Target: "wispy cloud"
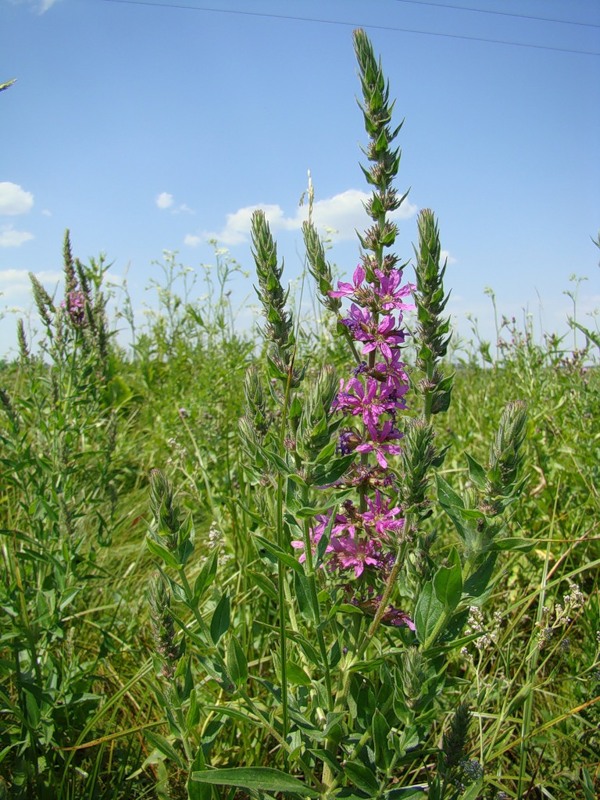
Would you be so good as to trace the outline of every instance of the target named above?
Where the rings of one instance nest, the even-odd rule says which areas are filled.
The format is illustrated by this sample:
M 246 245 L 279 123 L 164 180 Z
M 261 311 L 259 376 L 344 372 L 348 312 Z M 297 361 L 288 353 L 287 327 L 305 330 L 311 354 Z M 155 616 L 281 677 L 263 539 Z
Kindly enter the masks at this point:
M 160 209 L 166 209 L 171 208 L 174 202 L 174 198 L 172 194 L 165 192 L 161 192 L 155 199 L 156 206 Z
M 440 257 L 442 264 L 446 261 L 449 266 L 457 263 L 457 259 L 447 250 L 440 250 Z
M 33 234 L 27 231 L 21 231 L 17 230 L 11 225 L 7 225 L 0 227 L 0 247 L 17 247 L 34 238 Z
M 4 299 L 19 297 L 24 298 L 29 295 L 31 288 L 31 283 L 28 272 L 24 270 L 10 269 L 0 270 L 0 292 Z M 52 291 L 63 276 L 60 271 L 40 271 L 35 274 L 40 282 Z
M 187 235 L 185 243 L 193 246 L 209 239 L 215 239 L 222 244 L 230 246 L 245 243 L 249 238 L 252 214 L 258 209 L 262 209 L 273 231 L 289 231 L 298 230 L 308 215 L 307 206 L 299 207 L 293 215 L 287 216 L 279 204 L 257 204 L 244 207 L 226 216 L 225 224 L 219 231 L 205 232 L 200 235 L 193 234 Z M 313 208 L 313 220 L 316 227 L 322 232 L 327 232 L 333 241 L 353 239 L 357 232 L 369 225 L 369 218 L 364 209 L 364 203 L 368 200 L 370 195 L 364 191 L 350 189 L 326 199 L 315 202 Z M 397 220 L 411 218 L 416 212 L 418 207 L 406 202 L 391 217 Z
M 33 206 L 34 202 L 33 194 L 23 189 L 20 185 L 10 182 L 0 182 L 0 215 L 14 216 L 29 212 Z
M 170 210 L 172 214 L 183 213 L 195 214 L 195 212 L 187 204 L 183 203 L 175 205 L 175 197 L 170 193 L 166 192 L 162 192 L 156 196 L 155 203 L 158 208 L 162 210 Z
M 45 13 L 56 4 L 59 0 L 13 0 L 14 3 L 29 6 L 34 11 L 41 15 Z

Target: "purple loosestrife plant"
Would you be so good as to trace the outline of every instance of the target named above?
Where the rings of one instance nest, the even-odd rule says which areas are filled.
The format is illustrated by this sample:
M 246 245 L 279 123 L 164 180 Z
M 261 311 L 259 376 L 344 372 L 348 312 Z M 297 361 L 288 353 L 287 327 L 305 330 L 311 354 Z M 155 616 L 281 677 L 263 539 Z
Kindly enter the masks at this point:
M 279 794 L 322 798 L 475 798 L 484 786 L 481 772 L 461 770 L 469 755 L 468 707 L 460 702 L 461 686 L 446 675 L 451 653 L 463 646 L 469 606 L 484 600 L 499 552 L 528 545 L 502 536 L 501 514 L 519 492 L 520 447 L 525 427 L 524 409 L 517 403 L 506 412 L 487 467 L 469 458 L 469 473 L 474 488 L 466 501 L 439 475 L 435 503 L 431 476 L 445 456 L 435 445 L 432 418 L 449 407 L 451 384 L 440 363 L 448 344 L 449 325 L 441 316 L 446 302 L 437 226 L 430 211 L 420 215 L 415 287 L 404 279 L 405 265 L 391 252 L 398 232 L 393 216 L 404 199 L 393 189 L 401 152 L 392 146 L 401 128 L 393 126 L 388 86 L 365 32 L 353 35 L 363 95 L 361 107 L 369 140 L 363 172 L 373 192 L 365 207 L 372 223 L 360 240 L 363 254 L 350 280 L 333 285 L 333 273 L 311 220 L 303 226 L 308 262 L 324 307 L 336 316 L 338 333 L 347 343 L 353 364 L 338 378 L 329 364 L 303 363 L 272 236 L 262 211 L 252 218 L 253 249 L 258 277 L 257 292 L 264 311 L 265 362 L 248 371 L 245 387 L 247 409 L 240 423 L 246 478 L 254 495 L 239 502 L 249 520 L 248 534 L 256 552 L 256 594 L 270 608 L 266 620 L 251 611 L 252 626 L 240 622 L 255 594 L 238 599 L 217 579 L 206 609 L 198 607 L 218 567 L 212 557 L 194 582 L 187 577 L 188 539 L 154 501 L 156 529 L 147 542 L 154 556 L 162 560 L 165 586 L 159 645 L 168 654 L 187 653 L 173 668 L 176 679 L 195 656 L 215 700 L 202 712 L 187 679 L 175 739 L 198 742 L 197 755 L 186 749 L 189 797 L 215 798 L 219 786 L 236 787 L 266 798 Z M 241 763 L 210 763 L 217 718 L 237 724 L 241 740 L 257 742 Z M 444 512 L 459 533 L 457 545 L 437 541 L 433 534 Z M 407 367 L 404 347 L 413 338 L 418 356 L 416 367 Z M 167 618 L 172 615 L 187 647 L 162 640 L 174 635 Z M 411 335 L 403 318 L 415 305 L 419 320 Z M 260 653 L 255 646 L 258 633 L 268 642 Z M 455 707 L 449 727 L 443 721 Z
M 401 453 L 402 427 L 401 413 L 406 410 L 409 384 L 401 349 L 408 337 L 402 321 L 404 312 L 415 309 L 410 296 L 415 286 L 403 280 L 403 266 L 390 250 L 399 230 L 389 215 L 399 208 L 406 196 L 399 197 L 393 185 L 400 163 L 400 151 L 391 146 L 402 126 L 391 127 L 393 103 L 389 102 L 389 88 L 364 31 L 356 31 L 354 40 L 363 93 L 362 109 L 370 144 L 365 150 L 370 166 L 362 168 L 367 181 L 374 189 L 365 207 L 374 224 L 360 238 L 363 251 L 361 263 L 354 270 L 352 282 L 339 281 L 336 289 L 331 284 L 330 272 L 325 274 L 323 257 L 314 244 L 315 232 L 310 225 L 305 226 L 305 238 L 312 271 L 316 278 L 326 306 L 338 312 L 341 300 L 350 303 L 347 311 L 338 318 L 339 328 L 347 338 L 356 363 L 351 376 L 342 380 L 332 408 L 344 418 L 338 444 L 341 454 L 355 453 L 357 457 L 339 483 L 357 488 L 357 500 L 345 502 L 330 532 L 330 539 L 324 551 L 324 564 L 344 581 L 348 571 L 353 571 L 356 580 L 347 588 L 352 600 L 375 614 L 368 635 L 373 635 L 381 621 L 390 617 L 387 607 L 399 569 L 408 533 L 401 506 L 396 502 L 398 495 L 394 473 L 388 461 Z M 393 617 L 398 624 L 414 627 L 407 614 Z M 320 525 L 313 528 L 313 547 L 321 539 Z
M 388 469 L 388 459 L 399 454 L 402 434 L 398 426 L 398 414 L 405 410 L 408 381 L 399 351 L 407 335 L 402 326 L 402 312 L 413 307 L 404 300 L 412 288 L 410 284 L 402 285 L 402 271 L 392 264 L 387 275 L 378 269 L 371 271 L 371 281 L 367 277 L 367 269 L 360 264 L 355 270 L 352 284 L 339 282 L 338 290 L 329 290 L 330 297 L 351 299 L 349 312 L 339 322 L 348 330 L 360 359 L 350 378 L 341 380 L 338 392 L 333 402 L 333 409 L 344 416 L 345 423 L 340 432 L 338 446 L 342 454 L 355 453 L 359 456 L 339 482 L 348 485 L 357 485 L 358 495 L 356 502 L 346 501 L 341 512 L 336 517 L 325 552 L 325 564 L 330 570 L 338 572 L 342 582 L 349 570 L 366 584 L 364 590 L 352 585 L 354 600 L 370 600 L 379 577 L 387 577 L 397 557 L 398 542 L 403 540 L 404 521 L 399 507 L 386 492 L 393 492 L 393 475 Z M 313 528 L 313 545 L 317 545 L 322 535 L 322 524 Z

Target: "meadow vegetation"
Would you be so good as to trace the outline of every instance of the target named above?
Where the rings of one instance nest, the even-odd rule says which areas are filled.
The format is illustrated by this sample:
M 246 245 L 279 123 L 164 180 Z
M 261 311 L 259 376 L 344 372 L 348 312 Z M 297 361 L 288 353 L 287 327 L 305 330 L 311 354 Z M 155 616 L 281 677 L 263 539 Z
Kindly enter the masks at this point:
M 392 254 L 397 231 L 390 215 L 404 199 L 392 188 L 400 162 L 387 84 L 365 33 L 354 36 L 361 86 L 372 227 L 361 236 L 362 259 L 339 283 L 307 211 L 305 293 L 314 295 L 315 318 L 303 321 L 292 306 L 267 219 L 258 211 L 251 220 L 257 289 L 265 320 L 259 334 L 238 330 L 229 290 L 241 268 L 220 249 L 204 274 L 201 300 L 188 270 L 167 254 L 157 311 L 140 331 L 127 300 L 109 325 L 104 259 L 82 264 L 72 253 L 68 232 L 63 247 L 64 282 L 58 299 L 31 277 L 41 335 L 34 347 L 19 324 L 19 357 L 2 365 L 0 376 L 0 547 L 0 798 L 259 798 L 290 797 L 467 800 L 597 798 L 600 787 L 599 694 L 600 382 L 597 332 L 573 322 L 574 338 L 534 333 L 530 323 L 499 319 L 496 342 L 454 343 L 445 308 L 448 290 L 437 222 L 427 209 L 419 215 L 413 267 Z M 131 329 L 131 347 L 119 346 L 114 329 L 126 321 Z

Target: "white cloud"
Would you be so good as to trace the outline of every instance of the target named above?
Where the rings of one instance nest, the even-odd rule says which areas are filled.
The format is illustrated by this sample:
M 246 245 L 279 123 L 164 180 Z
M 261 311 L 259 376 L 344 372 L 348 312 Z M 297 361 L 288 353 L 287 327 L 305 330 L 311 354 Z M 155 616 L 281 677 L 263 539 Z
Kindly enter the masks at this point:
M 155 201 L 158 208 L 162 209 L 166 209 L 170 208 L 173 204 L 174 198 L 172 194 L 166 192 L 162 192 L 157 196 Z
M 28 271 L 13 269 L 7 269 L 5 270 L 0 270 L 0 291 L 4 298 L 21 296 L 25 296 L 29 294 L 31 287 L 31 283 Z M 62 280 L 63 273 L 59 271 L 40 271 L 35 274 L 39 281 L 53 292 L 56 284 Z
M 357 230 L 361 231 L 371 223 L 364 209 L 364 203 L 371 197 L 368 193 L 354 189 L 349 189 L 334 196 L 314 203 L 313 210 L 313 221 L 317 228 L 330 234 L 333 241 L 353 239 Z M 306 206 L 298 208 L 294 216 L 286 216 L 282 208 L 276 204 L 259 204 L 244 207 L 233 213 L 227 215 L 225 224 L 219 232 L 208 232 L 203 235 L 203 239 L 214 239 L 226 245 L 241 244 L 249 239 L 252 213 L 259 208 L 264 211 L 272 231 L 283 230 L 298 230 L 309 214 Z M 417 207 L 405 201 L 399 210 L 390 215 L 392 219 L 398 220 L 410 218 L 416 213 Z
M 313 208 L 313 219 L 317 228 L 334 230 L 333 240 L 346 240 L 355 238 L 357 229 L 360 233 L 372 223 L 364 208 L 364 203 L 368 201 L 370 194 L 360 190 L 350 189 L 329 199 L 317 201 Z M 405 200 L 400 208 L 389 215 L 391 219 L 396 221 L 408 219 L 416 213 L 417 207 Z
M 299 227 L 292 218 L 286 219 L 283 211 L 279 205 L 267 204 L 258 204 L 244 207 L 233 213 L 226 216 L 225 226 L 218 232 L 208 232 L 203 235 L 204 240 L 215 239 L 220 243 L 227 245 L 235 245 L 243 243 L 248 240 L 251 228 L 251 218 L 254 212 L 259 209 L 263 210 L 272 230 L 281 229 L 293 229 Z
M 191 234 L 187 234 L 184 239 L 184 244 L 191 247 L 195 247 L 201 244 L 204 240 L 204 238 L 200 236 Z
M 34 238 L 32 233 L 25 231 L 19 231 L 10 226 L 2 226 L 0 229 L 0 247 L 19 247 L 24 243 Z
M 449 266 L 457 263 L 457 259 L 451 255 L 448 250 L 440 250 L 440 258 L 442 265 L 446 261 Z
M 37 11 L 38 14 L 43 14 L 55 5 L 59 0 L 12 0 L 15 2 L 26 5 L 31 6 L 33 10 Z
M 188 206 L 184 203 L 174 206 L 174 196 L 167 192 L 161 192 L 155 199 L 156 206 L 162 210 L 170 209 L 172 214 L 186 213 L 193 214 L 195 213 L 193 209 Z
M 23 189 L 17 184 L 5 181 L 0 183 L 0 215 L 18 215 L 26 213 L 30 211 L 34 203 L 33 195 Z

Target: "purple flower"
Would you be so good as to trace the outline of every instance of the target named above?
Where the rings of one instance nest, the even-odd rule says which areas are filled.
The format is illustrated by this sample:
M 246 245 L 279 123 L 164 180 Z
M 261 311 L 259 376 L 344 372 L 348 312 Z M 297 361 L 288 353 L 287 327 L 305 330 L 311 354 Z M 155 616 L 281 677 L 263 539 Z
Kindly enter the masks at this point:
M 379 299 L 382 310 L 413 310 L 415 307 L 413 303 L 405 303 L 400 299 L 411 294 L 415 287 L 413 284 L 407 284 L 400 286 L 402 278 L 402 270 L 393 270 L 388 276 L 376 268 L 375 273 L 379 281 L 379 287 L 374 290 Z
M 325 553 L 333 551 L 333 546 L 331 541 L 335 537 L 345 534 L 354 535 L 356 531 L 355 525 L 351 521 L 348 516 L 341 514 L 336 514 L 335 520 L 331 530 L 331 539 L 325 549 Z M 317 523 L 311 530 L 311 539 L 313 554 L 315 553 L 318 544 L 330 523 L 330 515 L 316 515 L 315 519 Z M 304 550 L 304 542 L 301 540 L 295 540 L 290 542 L 293 548 Z M 307 555 L 303 552 L 299 558 L 299 562 L 304 562 Z
M 352 284 L 345 282 L 338 281 L 338 291 L 329 291 L 329 296 L 334 298 L 351 297 L 360 292 L 366 273 L 365 269 L 359 264 L 354 271 Z
M 355 451 L 356 448 L 362 441 L 359 434 L 353 429 L 347 428 L 339 432 L 338 447 L 341 455 L 347 455 Z
M 359 578 L 363 574 L 365 567 L 370 566 L 376 567 L 380 564 L 381 558 L 377 550 L 377 545 L 376 541 L 357 537 L 358 536 L 346 535 L 347 536 L 332 538 L 332 548 L 333 554 L 332 563 L 332 567 L 337 567 L 344 570 L 353 569 L 355 578 Z
M 416 627 L 410 616 L 405 612 L 390 605 L 383 614 L 382 621 L 383 623 L 397 627 L 406 626 L 412 631 L 416 631 Z
M 396 425 L 396 413 L 406 407 L 405 397 L 409 383 L 400 349 L 407 335 L 401 326 L 403 311 L 414 308 L 406 299 L 414 287 L 409 284 L 402 286 L 402 270 L 392 270 L 388 273 L 376 268 L 368 273 L 372 280 L 368 280 L 365 266 L 357 265 L 351 282 L 338 282 L 337 290 L 328 292 L 332 298 L 349 298 L 351 307 L 341 321 L 355 342 L 361 343 L 364 360 L 354 370 L 352 377 L 341 381 L 339 390 L 332 404 L 332 410 L 361 421 L 362 425 L 348 425 L 339 432 L 339 451 L 345 455 L 352 453 L 373 454 L 373 459 L 359 458 L 336 485 L 359 488 L 361 499 L 360 509 L 347 499 L 339 513 L 316 516 L 310 535 L 311 546 L 316 549 L 326 530 L 331 531 L 324 552 L 327 569 L 353 575 L 354 581 L 369 572 L 366 583 L 371 598 L 367 603 L 379 605 L 372 596 L 375 592 L 373 573 L 385 581 L 393 568 L 397 542 L 405 523 L 402 509 L 385 492 L 392 494 L 393 475 L 389 469 L 388 458 L 401 452 L 399 441 L 403 435 Z M 414 630 L 414 624 L 404 612 L 389 606 L 385 611 L 382 621 L 390 625 L 406 625 Z M 304 542 L 293 541 L 293 548 L 304 550 Z M 348 592 L 352 591 L 350 579 L 346 578 Z M 299 560 L 304 560 L 306 554 L 302 552 Z
M 74 324 L 79 327 L 83 326 L 86 322 L 85 315 L 85 308 L 87 300 L 85 293 L 78 290 L 74 290 L 67 293 L 65 300 L 62 301 L 61 306 L 66 309 L 69 316 Z
M 356 304 L 352 304 L 347 317 L 341 321 L 351 332 L 354 339 L 364 343 L 363 354 L 379 349 L 384 357 L 392 359 L 392 349 L 405 341 L 405 332 L 401 329 L 396 327 L 396 321 L 392 315 L 385 315 L 381 321 L 376 321 L 373 315 L 368 310 L 359 308 Z
M 372 377 L 367 377 L 366 386 L 357 377 L 353 377 L 344 385 L 343 380 L 333 405 L 334 409 L 354 415 L 362 415 L 363 421 L 372 435 L 376 436 L 379 419 L 384 413 L 393 413 L 398 406 L 394 388 L 386 385 Z
M 384 454 L 395 455 L 401 454 L 401 446 L 392 443 L 392 440 L 396 440 L 401 439 L 402 435 L 390 420 L 386 420 L 380 428 L 373 429 L 369 429 L 370 439 L 356 446 L 355 451 L 363 453 L 374 452 L 377 460 L 382 469 L 387 469 L 388 463 Z
M 375 532 L 377 536 L 383 539 L 389 539 L 391 534 L 396 534 L 404 525 L 404 519 L 400 516 L 403 510 L 398 506 L 391 507 L 391 500 L 382 495 L 379 491 L 376 491 L 374 499 L 367 498 L 368 511 L 362 513 L 362 518 L 365 526 Z

